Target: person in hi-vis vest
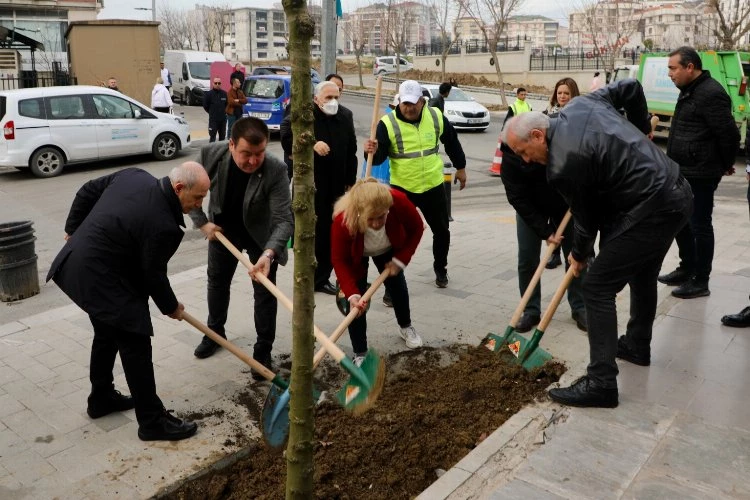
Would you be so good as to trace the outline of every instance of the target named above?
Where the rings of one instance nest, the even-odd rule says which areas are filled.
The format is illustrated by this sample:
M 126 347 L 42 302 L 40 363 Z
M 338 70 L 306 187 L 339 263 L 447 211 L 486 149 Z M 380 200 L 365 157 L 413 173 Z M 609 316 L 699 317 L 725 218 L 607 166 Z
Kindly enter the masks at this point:
M 433 266 L 436 276 L 435 285 L 441 289 L 448 285 L 447 258 L 450 242 L 449 221 L 446 196 L 443 185 L 443 162 L 439 152 L 439 142 L 443 143 L 446 153 L 457 170 L 456 177 L 462 190 L 466 184 L 466 159 L 455 130 L 439 109 L 427 106 L 419 83 L 413 80 L 406 80 L 399 87 L 399 104 L 394 111 L 383 116 L 378 123 L 375 140 L 366 140 L 364 148 L 365 154 L 374 153 L 373 164 L 381 164 L 387 156 L 390 160 L 390 182 L 392 187 L 405 193 L 410 201 L 420 209 L 433 234 Z

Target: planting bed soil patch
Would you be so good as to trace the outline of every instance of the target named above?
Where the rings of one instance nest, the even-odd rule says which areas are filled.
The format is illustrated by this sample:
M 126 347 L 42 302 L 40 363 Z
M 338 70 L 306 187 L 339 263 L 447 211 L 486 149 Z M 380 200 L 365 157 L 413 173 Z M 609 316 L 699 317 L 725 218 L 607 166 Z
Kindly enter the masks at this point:
M 362 415 L 352 416 L 335 403 L 327 401 L 315 407 L 315 498 L 327 499 L 404 499 L 416 496 L 436 480 L 440 471 L 448 470 L 511 416 L 536 399 L 545 397 L 545 389 L 565 371 L 564 365 L 554 362 L 530 372 L 509 363 L 511 355 L 494 353 L 483 347 L 460 345 L 442 349 L 426 348 L 394 354 L 385 361 L 388 372 L 384 389 L 375 405 Z M 170 499 L 280 499 L 285 497 L 286 461 L 283 453 L 270 453 L 262 441 L 249 443 L 244 457 L 224 469 L 212 470 L 181 486 L 164 497 Z M 333 390 L 340 387 L 344 375 L 329 362 L 325 362 L 316 373 L 316 386 Z M 236 400 L 246 406 L 251 419 L 257 418 L 267 390 L 261 384 L 240 395 Z M 243 442 L 241 435 L 220 438 Z

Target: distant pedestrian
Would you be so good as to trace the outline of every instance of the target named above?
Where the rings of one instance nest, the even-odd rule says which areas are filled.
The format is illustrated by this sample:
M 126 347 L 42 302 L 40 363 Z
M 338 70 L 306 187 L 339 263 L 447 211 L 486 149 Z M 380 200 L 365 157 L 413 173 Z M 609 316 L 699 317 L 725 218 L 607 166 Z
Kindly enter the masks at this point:
M 158 179 L 143 170 L 131 168 L 89 181 L 77 192 L 65 224 L 66 243 L 51 265 L 47 280 L 53 279 L 60 289 L 88 314 L 94 331 L 90 368 L 91 393 L 88 397 L 87 413 L 93 419 L 134 408 L 141 440 L 181 440 L 196 434 L 196 423 L 174 417 L 164 406 L 157 394 L 153 367 L 151 338 L 154 334 L 149 306 L 150 297 L 162 314 L 181 321 L 184 307 L 176 298 L 167 275 L 167 265 L 183 238 L 184 214 L 201 205 L 211 185 L 202 166 L 194 162 L 187 162 L 172 170 L 167 178 Z M 118 352 L 132 398 L 115 390 L 112 373 Z
M 233 77 L 231 81 L 232 85 L 228 93 L 226 109 L 225 108 L 227 123 L 227 136 L 231 136 L 231 129 L 235 121 L 243 116 L 243 106 L 247 103 L 247 99 L 242 90 L 240 80 Z
M 682 46 L 669 54 L 668 74 L 680 92 L 672 118 L 667 145 L 667 155 L 680 165 L 680 171 L 690 184 L 694 197 L 694 210 L 689 222 L 676 236 L 680 260 L 678 268 L 667 274 L 659 276 L 659 281 L 671 286 L 680 285 L 671 292 L 674 297 L 686 299 L 710 295 L 709 280 L 714 252 L 714 232 L 712 221 L 714 194 L 723 175 L 733 175 L 735 155 L 739 147 L 740 135 L 732 113 L 733 106 L 729 95 L 707 70 L 703 70 L 700 56 L 692 47 Z
M 107 88 L 120 92 L 116 78 L 112 77 L 110 77 L 107 82 Z
M 438 95 L 430 99 L 427 106 L 433 107 L 437 107 L 440 111 L 444 113 L 444 109 L 445 101 L 448 97 L 452 87 L 450 83 L 444 82 L 439 85 L 438 91 Z
M 243 65 L 239 63 L 237 63 L 234 68 L 234 72 L 231 73 L 230 78 L 230 83 L 235 79 L 239 80 L 239 88 L 242 89 L 244 88 L 244 81 L 246 76 Z
M 151 102 L 151 108 L 158 112 L 169 113 L 171 109 L 172 103 L 171 97 L 165 85 L 164 86 L 162 77 L 157 77 L 156 82 L 152 91 Z
M 167 88 L 168 92 L 171 89 L 172 83 L 171 75 L 168 68 L 165 67 L 164 62 L 160 62 L 160 77 L 161 75 L 163 85 Z
M 519 87 L 516 91 L 516 99 L 512 105 L 509 108 L 505 118 L 504 123 L 514 116 L 517 116 L 522 113 L 532 111 L 532 109 L 526 101 L 527 94 L 527 90 L 523 87 Z
M 220 142 L 226 138 L 226 127 L 227 121 L 226 117 L 227 97 L 227 93 L 221 89 L 222 83 L 220 77 L 214 77 L 212 89 L 204 93 L 203 100 L 203 108 L 208 114 L 208 121 L 209 143 L 215 142 L 217 134 Z

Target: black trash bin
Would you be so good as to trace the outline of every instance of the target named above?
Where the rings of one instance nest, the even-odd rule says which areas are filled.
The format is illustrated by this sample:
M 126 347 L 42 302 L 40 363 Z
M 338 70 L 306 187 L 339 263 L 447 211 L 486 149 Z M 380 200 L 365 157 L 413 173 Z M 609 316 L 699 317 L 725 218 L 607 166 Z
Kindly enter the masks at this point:
M 40 292 L 37 265 L 37 256 L 35 252 L 35 238 L 31 220 L 18 222 L 0 223 L 0 301 L 7 302 L 19 300 L 33 296 Z

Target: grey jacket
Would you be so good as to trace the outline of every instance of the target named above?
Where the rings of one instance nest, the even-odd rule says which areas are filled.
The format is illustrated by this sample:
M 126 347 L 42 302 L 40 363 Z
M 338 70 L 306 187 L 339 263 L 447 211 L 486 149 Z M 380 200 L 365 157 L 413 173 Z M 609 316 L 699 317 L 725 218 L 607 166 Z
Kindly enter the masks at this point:
M 284 266 L 288 259 L 287 244 L 293 233 L 294 223 L 291 207 L 291 197 L 285 163 L 266 153 L 263 165 L 251 177 L 248 183 L 243 205 L 244 212 L 243 217 L 245 227 L 253 241 L 262 249 L 269 248 L 274 250 L 277 261 Z M 198 160 L 205 168 L 211 181 L 208 215 L 200 208 L 192 210 L 189 215 L 196 227 L 200 227 L 215 218 L 222 210 L 226 188 L 227 173 L 230 166 L 231 155 L 226 142 L 217 142 L 203 147 Z

